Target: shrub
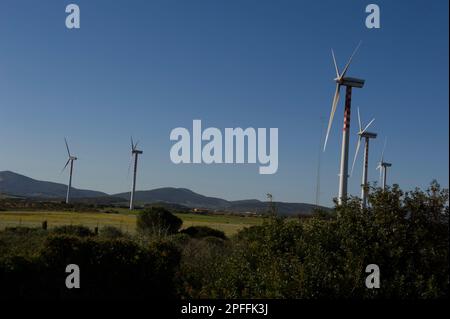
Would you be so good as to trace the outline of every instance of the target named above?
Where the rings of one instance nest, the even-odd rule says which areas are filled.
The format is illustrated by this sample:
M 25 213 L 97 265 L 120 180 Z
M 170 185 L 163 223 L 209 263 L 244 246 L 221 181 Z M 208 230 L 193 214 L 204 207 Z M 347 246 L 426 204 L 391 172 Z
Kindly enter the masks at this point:
M 112 226 L 104 226 L 100 231 L 100 235 L 107 238 L 114 239 L 122 237 L 124 237 L 124 233 L 119 228 Z
M 30 235 L 41 232 L 41 229 L 39 228 L 25 227 L 22 226 L 18 227 L 6 227 L 4 231 L 5 233 L 9 234 L 13 234 L 21 236 Z
M 0 231 L 0 258 L 6 256 L 22 256 L 26 257 L 31 256 L 36 254 L 46 237 L 48 232 L 39 228 L 17 227 L 12 228 L 7 228 L 3 231 Z
M 188 292 L 193 296 L 203 295 L 212 298 L 408 298 L 442 298 L 448 296 L 449 219 L 448 190 L 442 190 L 437 183 L 433 183 L 425 192 L 418 190 L 404 193 L 396 184 L 388 190 L 373 189 L 369 197 L 370 206 L 362 210 L 359 198 L 350 198 L 342 205 L 335 206 L 333 214 L 325 216 L 317 215 L 309 219 L 297 220 L 284 220 L 274 217 L 262 225 L 242 230 L 232 241 L 230 248 L 202 267 L 213 271 L 204 278 L 198 277 Z M 365 285 L 365 266 L 376 263 L 380 268 L 382 276 L 382 289 L 367 289 Z
M 191 239 L 182 246 L 180 270 L 179 295 L 182 298 L 210 298 L 211 296 L 205 288 L 207 287 L 207 283 L 217 278 L 217 269 L 221 269 L 219 263 L 222 263 L 222 256 L 226 255 L 227 247 L 224 243 L 228 243 L 216 237 L 207 237 L 203 239 Z
M 137 220 L 137 229 L 139 233 L 161 236 L 177 233 L 182 224 L 182 220 L 171 213 L 167 210 L 161 207 L 151 207 L 153 208 L 146 209 L 139 214 Z
M 174 234 L 169 237 L 168 236 L 168 241 L 169 241 L 174 244 L 174 245 L 180 249 L 182 249 L 191 239 L 192 238 L 188 235 L 180 232 L 175 234 Z
M 45 286 L 42 282 L 43 278 L 39 274 L 40 264 L 34 259 L 15 255 L 17 256 L 0 256 L 0 300 L 23 298 L 31 298 L 44 297 L 46 293 Z
M 52 233 L 57 234 L 61 234 L 72 235 L 82 237 L 92 236 L 95 234 L 89 228 L 84 226 L 78 225 L 62 225 L 64 226 L 59 226 L 52 229 Z
M 38 256 L 34 258 L 12 257 L 0 258 L 0 298 L 38 298 L 65 299 L 80 298 L 89 299 L 130 298 L 134 299 L 163 298 L 174 298 L 176 292 L 174 282 L 180 259 L 179 251 L 170 243 L 157 241 L 145 248 L 128 239 L 111 240 L 98 237 L 79 237 L 71 235 L 61 235 L 53 234 L 47 238 Z M 80 268 L 82 289 L 67 289 L 64 284 L 67 275 L 65 271 L 67 264 L 77 264 Z
M 222 239 L 226 239 L 224 232 L 208 227 L 204 226 L 203 226 L 191 226 L 181 231 L 181 233 L 184 233 L 188 235 L 193 238 L 214 237 L 220 238 Z

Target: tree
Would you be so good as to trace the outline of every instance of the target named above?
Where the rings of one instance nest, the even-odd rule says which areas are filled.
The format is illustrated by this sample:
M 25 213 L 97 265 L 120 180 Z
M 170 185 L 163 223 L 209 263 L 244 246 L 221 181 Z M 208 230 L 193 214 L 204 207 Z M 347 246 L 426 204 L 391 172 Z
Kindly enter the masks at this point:
M 168 211 L 164 208 L 160 207 L 151 207 L 153 208 L 146 209 L 139 214 L 137 220 L 137 230 L 142 234 L 164 236 L 176 233 L 180 228 L 182 224 L 182 220 Z

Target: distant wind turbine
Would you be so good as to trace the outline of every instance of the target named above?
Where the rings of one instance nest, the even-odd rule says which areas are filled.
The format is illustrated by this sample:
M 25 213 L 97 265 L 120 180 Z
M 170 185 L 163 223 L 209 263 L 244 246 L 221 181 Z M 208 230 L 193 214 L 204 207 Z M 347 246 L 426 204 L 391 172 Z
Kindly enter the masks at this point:
M 366 131 L 373 122 L 376 119 L 372 119 L 366 126 L 363 130 L 360 116 L 359 107 L 358 110 L 358 125 L 359 123 L 358 140 L 357 145 L 353 162 L 351 171 L 351 175 L 353 175 L 354 166 L 357 158 L 361 143 L 362 138 L 366 139 L 365 140 L 364 156 L 363 167 L 363 173 L 362 177 L 361 192 L 362 206 L 363 208 L 367 206 L 368 188 L 368 163 L 369 145 L 369 141 L 372 137 L 374 140 L 377 136 L 377 134 Z
M 341 158 L 339 180 L 339 191 L 338 200 L 340 205 L 347 196 L 348 170 L 349 137 L 351 103 L 352 87 L 361 88 L 364 86 L 365 81 L 361 79 L 346 77 L 346 74 L 353 58 L 360 46 L 361 42 L 360 42 L 350 57 L 341 74 L 338 67 L 333 49 L 332 54 L 336 75 L 335 81 L 336 83 L 336 88 L 333 100 L 324 146 L 324 151 L 325 151 L 328 139 L 335 113 L 339 99 L 341 86 L 346 86 L 346 92 L 344 116 L 343 133 L 342 141 Z
M 134 143 L 132 136 L 131 139 L 131 153 L 133 158 L 134 156 L 134 161 L 133 178 L 131 195 L 130 200 L 130 205 L 129 209 L 132 210 L 134 209 L 134 201 L 136 184 L 137 168 L 138 160 L 138 156 L 143 153 L 143 151 L 137 149 L 138 142 Z
M 387 168 L 392 166 L 392 164 L 384 161 L 384 154 L 386 146 L 387 140 L 387 138 L 386 137 L 382 152 L 381 159 L 377 167 L 380 171 L 380 179 L 382 184 L 382 188 L 384 191 L 386 187 L 387 173 Z
M 73 167 L 73 161 L 78 159 L 77 158 L 77 157 L 71 155 L 67 140 L 68 139 L 64 138 L 67 151 L 68 155 L 68 159 L 62 171 L 63 172 L 69 164 L 70 162 L 69 180 L 67 190 L 66 199 L 66 203 L 68 204 L 70 200 L 70 194 L 72 181 Z

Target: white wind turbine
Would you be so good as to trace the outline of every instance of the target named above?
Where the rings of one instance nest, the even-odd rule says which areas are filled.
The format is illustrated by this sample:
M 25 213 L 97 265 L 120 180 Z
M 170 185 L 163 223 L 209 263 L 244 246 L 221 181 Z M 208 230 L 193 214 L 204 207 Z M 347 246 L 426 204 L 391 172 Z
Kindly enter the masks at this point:
M 129 209 L 132 210 L 134 209 L 134 201 L 136 185 L 137 168 L 138 160 L 138 156 L 143 153 L 143 151 L 137 149 L 138 142 L 134 143 L 132 136 L 131 139 L 131 151 L 132 157 L 134 157 L 133 179 L 132 183 L 132 187 L 130 199 L 130 205 Z
M 364 86 L 365 81 L 361 79 L 346 77 L 346 74 L 353 58 L 360 46 L 361 42 L 360 42 L 352 54 L 348 62 L 341 73 L 340 72 L 335 57 L 334 51 L 332 49 L 332 54 L 336 75 L 335 81 L 336 83 L 336 88 L 333 100 L 324 146 L 324 151 L 325 151 L 334 116 L 339 99 L 341 86 L 346 86 L 346 92 L 343 129 L 341 156 L 339 179 L 339 191 L 338 200 L 340 205 L 347 196 L 348 170 L 349 137 L 350 121 L 352 87 L 361 88 Z
M 66 199 L 66 203 L 68 204 L 70 200 L 70 193 L 72 181 L 73 167 L 73 161 L 78 159 L 77 158 L 77 157 L 71 155 L 67 140 L 68 139 L 64 138 L 67 151 L 68 155 L 68 159 L 62 171 L 63 172 L 69 164 L 70 162 L 69 180 L 67 190 Z
M 353 162 L 351 171 L 351 175 L 353 175 L 353 171 L 354 167 L 359 151 L 362 139 L 365 139 L 364 157 L 363 164 L 363 171 L 361 188 L 361 192 L 362 206 L 363 208 L 367 206 L 368 189 L 368 164 L 369 146 L 369 142 L 370 138 L 376 138 L 378 134 L 369 132 L 367 130 L 372 123 L 373 123 L 375 119 L 373 119 L 366 125 L 363 130 L 360 116 L 359 107 L 358 110 L 358 125 L 359 123 L 358 140 L 357 145 Z
M 381 159 L 377 167 L 380 171 L 380 179 L 382 184 L 382 188 L 384 191 L 386 187 L 387 173 L 387 168 L 392 166 L 392 164 L 384 161 L 384 154 L 386 146 L 387 140 L 387 138 L 385 138 L 385 140 L 382 152 Z

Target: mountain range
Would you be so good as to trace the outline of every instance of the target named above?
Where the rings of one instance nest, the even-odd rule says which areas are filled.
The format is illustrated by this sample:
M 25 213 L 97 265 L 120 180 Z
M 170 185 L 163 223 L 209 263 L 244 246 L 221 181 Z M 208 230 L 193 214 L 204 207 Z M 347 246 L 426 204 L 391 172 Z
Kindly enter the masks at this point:
M 52 182 L 36 180 L 10 171 L 0 171 L 0 193 L 12 196 L 30 198 L 41 198 L 54 199 L 65 198 L 67 190 L 67 185 Z M 83 190 L 71 187 L 71 198 L 90 198 L 108 196 L 108 194 L 102 192 L 87 190 Z
M 137 205 L 154 204 L 159 203 L 175 205 L 182 207 L 241 213 L 264 213 L 268 207 L 268 203 L 254 199 L 247 200 L 229 201 L 224 199 L 202 195 L 185 188 L 181 188 L 166 187 L 151 190 L 141 191 L 136 191 L 135 196 Z M 63 184 L 37 180 L 9 171 L 0 171 L 0 197 L 15 197 L 44 200 L 62 200 L 66 197 L 67 186 Z M 97 191 L 72 188 L 71 193 L 71 198 L 75 201 L 86 201 L 90 203 L 126 204 L 130 196 L 130 192 L 115 194 L 111 195 Z M 301 203 L 296 203 L 274 202 L 277 208 L 279 214 L 286 215 L 309 214 L 316 206 L 311 204 Z

